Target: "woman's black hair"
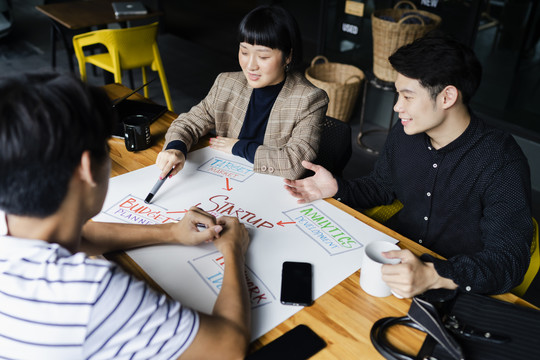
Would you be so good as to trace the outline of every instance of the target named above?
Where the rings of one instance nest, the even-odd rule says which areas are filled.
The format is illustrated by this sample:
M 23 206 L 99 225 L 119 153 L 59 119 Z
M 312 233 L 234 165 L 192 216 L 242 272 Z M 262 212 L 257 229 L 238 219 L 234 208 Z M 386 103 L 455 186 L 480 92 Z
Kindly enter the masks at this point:
M 446 86 L 453 85 L 461 92 L 464 104 L 468 104 L 480 84 L 482 73 L 482 67 L 473 50 L 438 30 L 418 39 L 413 42 L 398 49 L 389 59 L 390 63 L 397 72 L 409 78 L 418 80 L 420 84 L 428 90 L 434 101 L 438 95 Z
M 259 45 L 281 50 L 283 54 L 283 64 L 287 58 L 291 54 L 290 68 L 298 67 L 302 62 L 302 47 L 300 34 L 297 22 L 291 14 L 283 8 L 278 6 L 263 5 L 256 8 L 247 14 L 242 20 L 239 26 L 238 33 L 238 41 L 248 43 L 252 45 Z

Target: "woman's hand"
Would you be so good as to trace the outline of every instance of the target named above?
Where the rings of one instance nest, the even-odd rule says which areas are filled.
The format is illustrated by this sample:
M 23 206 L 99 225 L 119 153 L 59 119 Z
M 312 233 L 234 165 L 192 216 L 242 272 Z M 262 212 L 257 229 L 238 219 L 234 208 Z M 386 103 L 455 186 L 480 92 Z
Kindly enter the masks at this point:
M 238 142 L 238 139 L 219 136 L 210 139 L 210 147 L 217 150 L 222 151 L 229 154 L 232 154 L 232 149 L 234 145 Z
M 174 168 L 170 175 L 171 177 L 177 174 L 184 166 L 186 160 L 184 154 L 179 150 L 172 149 L 168 149 L 159 153 L 156 160 L 156 165 L 161 169 L 160 179 L 165 178 L 171 169 Z

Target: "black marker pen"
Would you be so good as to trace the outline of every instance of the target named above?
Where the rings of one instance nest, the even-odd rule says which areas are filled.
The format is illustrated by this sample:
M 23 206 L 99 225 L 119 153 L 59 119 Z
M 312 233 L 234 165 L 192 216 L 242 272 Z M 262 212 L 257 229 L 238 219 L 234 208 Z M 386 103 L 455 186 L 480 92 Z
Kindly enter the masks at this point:
M 150 203 L 150 202 L 160 188 L 168 177 L 169 177 L 174 168 L 171 168 L 171 169 L 168 173 L 163 179 L 159 179 L 150 191 L 150 192 L 144 201 L 146 203 Z

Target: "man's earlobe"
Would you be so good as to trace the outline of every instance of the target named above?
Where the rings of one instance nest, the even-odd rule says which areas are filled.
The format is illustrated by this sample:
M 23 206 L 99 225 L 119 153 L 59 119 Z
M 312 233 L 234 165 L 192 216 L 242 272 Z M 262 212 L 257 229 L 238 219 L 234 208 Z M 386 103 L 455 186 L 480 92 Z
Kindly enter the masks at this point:
M 92 163 L 91 156 L 89 151 L 84 151 L 81 156 L 81 160 L 78 169 L 79 175 L 81 180 L 85 182 L 92 187 L 94 187 L 97 185 L 93 178 L 92 170 Z
M 457 101 L 459 97 L 459 92 L 455 86 L 449 85 L 444 89 L 442 93 L 443 97 L 443 108 L 447 109 L 454 105 Z

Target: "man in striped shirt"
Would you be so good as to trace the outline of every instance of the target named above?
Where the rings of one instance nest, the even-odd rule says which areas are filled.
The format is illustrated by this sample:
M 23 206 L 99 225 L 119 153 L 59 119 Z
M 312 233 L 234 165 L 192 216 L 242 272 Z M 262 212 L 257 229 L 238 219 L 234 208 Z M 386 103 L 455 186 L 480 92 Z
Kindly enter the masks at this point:
M 236 218 L 225 217 L 217 219 L 197 208 L 192 208 L 179 223 L 151 226 L 86 222 L 100 211 L 107 191 L 110 168 L 107 141 L 113 129 L 114 121 L 109 99 L 101 89 L 90 87 L 72 77 L 55 74 L 25 74 L 0 78 L 0 226 L 0 359 L 140 359 L 243 358 L 250 340 L 250 313 L 244 275 L 244 257 L 249 241 L 246 229 Z M 222 288 L 211 315 L 200 314 L 150 289 L 146 283 L 137 280 L 112 263 L 87 256 L 116 250 L 161 243 L 195 245 L 211 240 L 225 258 L 225 273 Z M 207 225 L 207 230 L 199 232 L 196 226 L 200 223 Z

